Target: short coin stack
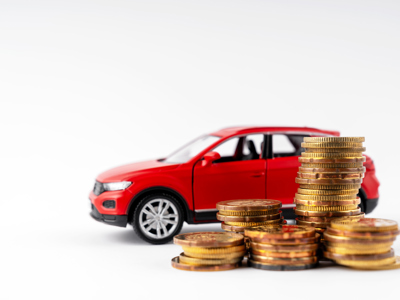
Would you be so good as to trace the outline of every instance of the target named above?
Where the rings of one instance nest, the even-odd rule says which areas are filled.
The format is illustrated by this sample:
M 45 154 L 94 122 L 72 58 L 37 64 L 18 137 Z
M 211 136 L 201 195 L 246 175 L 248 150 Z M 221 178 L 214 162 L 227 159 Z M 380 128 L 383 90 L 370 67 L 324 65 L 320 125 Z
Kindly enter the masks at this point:
M 282 224 L 284 221 L 280 209 L 282 204 L 279 200 L 257 199 L 250 199 L 248 200 L 231 200 L 218 202 L 216 206 L 219 211 L 217 214 L 217 219 L 223 222 L 221 226 L 225 231 L 244 232 L 245 228 L 264 225 L 269 226 L 274 226 Z
M 294 199 L 296 206 L 297 224 L 316 227 L 317 232 L 324 232 L 331 221 L 337 218 L 341 218 L 358 219 L 364 216 L 359 207 L 360 200 L 357 196 L 364 176 L 365 170 L 363 163 L 365 159 L 362 154 L 365 149 L 362 144 L 366 138 L 360 137 L 305 137 L 302 146 L 305 150 L 299 159 L 302 164 L 297 175 L 296 182 L 301 185 Z
M 357 220 L 339 219 L 332 221 L 324 235 L 326 250 L 324 254 L 325 257 L 332 260 L 341 265 L 362 269 L 377 269 L 379 270 L 400 268 L 400 257 L 395 257 L 394 252 L 391 248 L 396 236 L 400 234 L 397 223 L 394 221 L 383 219 L 366 218 Z
M 282 226 L 271 227 L 263 226 L 245 229 L 245 237 L 249 239 L 249 248 L 250 256 L 248 260 L 248 265 L 255 268 L 266 270 L 302 270 L 312 268 L 318 266 L 318 260 L 316 253 L 319 246 L 319 234 L 315 232 L 314 228 L 305 226 L 289 225 L 280 225 Z
M 182 270 L 193 271 L 220 271 L 233 269 L 239 267 L 246 253 L 246 248 L 244 244 L 244 237 L 240 234 L 228 232 L 195 232 L 191 233 L 181 234 L 174 237 L 174 243 L 182 246 L 184 252 L 172 259 L 171 263 L 174 268 Z

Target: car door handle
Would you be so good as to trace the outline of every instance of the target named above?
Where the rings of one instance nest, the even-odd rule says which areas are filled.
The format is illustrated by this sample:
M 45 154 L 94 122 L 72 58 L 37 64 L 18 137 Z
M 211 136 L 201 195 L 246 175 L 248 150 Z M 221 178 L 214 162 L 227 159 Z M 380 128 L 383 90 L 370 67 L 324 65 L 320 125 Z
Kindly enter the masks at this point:
M 265 175 L 265 172 L 256 172 L 258 173 L 254 173 L 250 176 L 253 177 L 260 177 Z

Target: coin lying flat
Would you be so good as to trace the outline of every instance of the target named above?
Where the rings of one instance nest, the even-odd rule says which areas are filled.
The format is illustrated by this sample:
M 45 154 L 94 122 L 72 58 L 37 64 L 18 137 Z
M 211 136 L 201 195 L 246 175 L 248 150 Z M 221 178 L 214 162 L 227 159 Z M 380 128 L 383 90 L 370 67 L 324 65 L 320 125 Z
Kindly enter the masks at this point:
M 320 206 L 306 205 L 296 204 L 296 210 L 308 211 L 325 212 L 329 212 L 346 211 L 358 209 L 358 205 L 357 204 L 353 205 L 349 205 L 329 206 Z
M 397 222 L 390 220 L 385 219 L 369 218 L 365 218 L 358 220 L 336 220 L 332 222 L 331 227 L 335 229 L 350 231 L 364 232 L 369 231 L 369 232 L 388 231 L 394 231 L 398 230 L 398 226 Z
M 400 230 L 388 231 L 367 232 L 362 232 L 343 230 L 333 228 L 329 227 L 327 230 L 328 233 L 333 235 L 351 237 L 363 239 L 369 239 L 374 238 L 372 239 L 377 239 L 384 238 L 382 239 L 388 238 L 395 237 L 400 234 Z
M 386 242 L 382 243 L 358 243 L 334 242 L 326 240 L 324 240 L 324 244 L 328 247 L 341 248 L 345 248 L 348 250 L 355 251 L 359 251 L 359 253 L 368 252 L 368 253 L 372 252 L 377 249 L 386 249 L 390 250 L 393 244 L 393 241 Z
M 235 264 L 240 262 L 243 260 L 243 256 L 229 259 L 209 259 L 195 258 L 187 256 L 183 253 L 181 253 L 179 257 L 179 261 L 182 263 L 192 265 L 202 266 L 207 265 L 216 265 Z
M 285 258 L 269 257 L 251 254 L 250 258 L 254 261 L 267 263 L 283 265 L 287 265 L 306 264 L 310 264 L 318 262 L 318 258 L 315 256 L 306 257 L 290 258 Z
M 331 211 L 325 212 L 327 211 L 312 211 L 295 209 L 295 214 L 299 216 L 318 217 L 339 217 L 350 216 L 359 215 L 361 212 L 361 208 L 357 208 L 357 209 L 341 211 Z
M 394 251 L 392 248 L 391 250 L 385 253 L 375 254 L 358 255 L 348 254 L 342 254 L 334 253 L 327 251 L 324 252 L 324 256 L 327 258 L 334 260 L 338 260 L 363 261 L 369 261 L 380 260 L 394 257 Z
M 349 260 L 335 260 L 336 263 L 342 265 L 354 268 L 365 269 L 375 268 L 380 267 L 391 265 L 395 263 L 396 262 L 396 258 L 395 257 L 391 257 L 389 258 L 378 260 L 361 261 Z
M 338 142 L 340 143 L 334 142 L 311 142 L 313 143 L 306 142 L 302 142 L 301 145 L 302 148 L 359 148 L 363 147 L 363 146 L 362 142 Z
M 250 242 L 250 248 L 254 250 L 274 251 L 277 252 L 298 252 L 311 251 L 315 251 L 319 248 L 319 244 L 316 243 L 312 244 L 305 244 L 285 245 L 273 245 L 262 243 Z
M 281 225 L 283 226 L 271 227 L 266 227 L 262 226 L 251 228 L 245 229 L 245 235 L 250 238 L 256 238 L 259 240 L 263 240 L 264 238 L 269 239 L 281 239 L 300 238 L 313 237 L 315 234 L 315 230 L 312 228 L 295 225 Z
M 341 244 L 368 244 L 373 245 L 375 244 L 380 245 L 378 244 L 392 243 L 394 242 L 396 238 L 394 237 L 390 237 L 383 239 L 384 238 L 376 239 L 363 239 L 351 237 L 339 236 L 333 235 L 326 232 L 324 234 L 324 240 L 329 242 Z M 332 224 L 333 220 L 331 223 Z
M 327 158 L 303 157 L 299 157 L 299 162 L 304 163 L 324 163 L 329 164 L 358 163 L 362 163 L 366 161 L 366 157 L 364 155 L 363 157 L 347 158 Z
M 218 265 L 212 266 L 208 265 L 204 266 L 198 266 L 185 264 L 180 262 L 179 257 L 174 257 L 171 261 L 171 265 L 175 268 L 180 270 L 191 271 L 222 271 L 229 270 L 237 268 L 241 265 L 241 262 L 233 264 Z
M 239 245 L 244 243 L 244 239 L 243 235 L 235 233 L 227 232 L 194 232 L 188 233 L 180 234 L 174 237 L 174 243 L 178 245 L 184 246 L 203 247 L 217 247 L 232 246 Z
M 295 195 L 295 199 L 304 200 L 326 201 L 330 201 L 347 200 L 352 200 L 357 199 L 357 194 L 349 195 L 305 195 L 296 193 Z
M 313 168 L 299 167 L 299 172 L 304 173 L 322 173 L 331 174 L 335 174 L 358 173 L 365 173 L 366 170 L 365 167 L 355 168 L 320 168 L 322 167 L 317 168 L 315 167 Z
M 269 210 L 265 210 L 249 211 L 237 211 L 223 210 L 219 210 L 219 215 L 234 216 L 256 216 L 265 215 L 276 214 L 280 212 L 280 210 L 278 209 L 273 209 Z
M 259 199 L 248 199 L 246 200 L 230 200 L 219 202 L 217 203 L 216 208 L 219 210 L 238 211 L 244 211 L 265 210 L 273 210 L 280 209 L 282 204 L 279 200 Z
M 281 219 L 269 220 L 264 221 L 260 222 L 223 222 L 227 225 L 233 226 L 250 227 L 267 225 L 278 225 L 282 223 L 283 219 L 283 216 Z
M 317 261 L 317 263 L 307 264 L 287 265 L 280 265 L 265 263 L 259 262 L 249 259 L 248 262 L 248 266 L 259 269 L 266 270 L 287 271 L 304 270 L 314 268 L 319 265 Z
M 320 236 L 317 232 L 313 237 L 299 238 L 288 238 L 280 239 L 272 238 L 274 239 L 265 238 L 251 237 L 251 242 L 259 243 L 263 243 L 273 245 L 294 245 L 311 244 L 318 243 L 320 238 Z
M 316 256 L 316 250 L 312 251 L 294 252 L 281 252 L 269 251 L 263 250 L 251 249 L 251 253 L 255 255 L 268 257 L 283 258 L 294 258 L 307 257 Z
M 326 222 L 328 223 L 334 220 L 338 219 L 338 217 L 321 217 L 303 216 L 299 215 L 296 217 L 300 220 L 312 222 Z M 364 217 L 365 214 L 363 213 L 359 213 L 358 215 L 348 216 L 342 216 L 339 218 L 350 218 L 348 219 L 355 218 L 360 218 Z
M 228 225 L 223 222 L 221 224 L 221 228 L 226 231 L 234 232 L 239 233 L 244 233 L 245 227 L 239 226 L 234 226 Z
M 203 248 L 205 247 L 198 247 L 182 246 L 183 252 L 187 252 L 210 255 L 228 255 L 233 253 L 242 252 L 246 250 L 246 248 L 244 244 L 236 246 L 220 247 L 209 247 Z
M 347 143 L 351 142 L 356 143 L 360 143 L 365 142 L 365 137 L 338 137 L 334 136 L 336 137 L 304 137 L 304 142 L 309 143 Z
M 308 189 L 298 188 L 298 189 L 297 193 L 303 195 L 318 195 L 325 196 L 344 195 L 356 195 L 360 192 L 359 191 L 358 189 L 336 190 L 320 190 Z
M 296 204 L 311 206 L 340 206 L 355 205 L 357 208 L 357 205 L 361 203 L 361 201 L 359 197 L 355 198 L 357 199 L 350 200 L 346 200 L 328 201 L 306 200 L 300 200 L 295 198 L 294 201 L 295 205 Z
M 228 216 L 217 213 L 217 219 L 221 221 L 228 222 L 261 222 L 271 220 L 281 219 L 281 215 L 282 213 L 280 210 L 278 213 L 274 214 L 263 215 L 255 216 Z
M 349 255 L 353 254 L 358 255 L 377 254 L 386 253 L 390 251 L 392 245 L 390 244 L 389 246 L 383 247 L 377 247 L 377 246 L 366 248 L 359 248 L 357 249 L 345 247 L 339 247 L 329 246 L 329 244 L 326 244 L 325 247 L 327 251 L 333 253 Z
M 365 152 L 367 148 L 363 147 L 354 147 L 352 148 L 307 148 L 306 147 L 305 152 L 310 153 L 344 153 L 342 152 L 356 153 Z
M 295 182 L 299 184 L 308 184 L 327 185 L 346 185 L 359 184 L 363 183 L 361 178 L 343 179 L 326 179 L 328 178 L 322 179 L 311 179 L 295 177 Z
M 305 226 L 314 227 L 323 228 L 327 228 L 330 224 L 330 222 L 315 222 L 311 221 L 301 220 L 297 218 L 296 219 L 296 224 Z
M 358 269 L 369 270 L 385 270 L 400 269 L 400 256 L 396 256 L 394 262 L 389 264 L 380 265 L 376 266 L 352 266 Z
M 189 249 L 188 251 L 184 251 L 184 256 L 192 258 L 202 259 L 221 260 L 226 259 L 224 260 L 229 260 L 237 258 L 242 258 L 246 255 L 247 251 L 245 250 L 244 250 L 240 252 L 224 253 L 214 254 L 210 254 L 195 252 L 191 252 Z M 182 262 L 186 262 L 183 259 Z
M 328 153 L 302 152 L 301 155 L 301 157 L 310 158 L 326 158 L 330 159 L 343 158 L 362 158 L 363 156 L 362 152 L 350 153 L 346 152 L 336 153 Z
M 306 189 L 325 190 L 344 190 L 355 189 L 359 190 L 361 188 L 361 184 L 349 185 L 330 185 L 332 186 L 327 185 L 323 185 L 313 184 L 314 185 L 308 184 L 301 184 L 300 187 L 302 189 Z
M 310 179 L 316 179 L 320 180 L 327 179 L 338 179 L 342 180 L 347 179 L 351 179 L 364 178 L 364 173 L 337 173 L 333 174 L 329 173 L 306 173 L 298 172 L 297 174 L 297 178 Z

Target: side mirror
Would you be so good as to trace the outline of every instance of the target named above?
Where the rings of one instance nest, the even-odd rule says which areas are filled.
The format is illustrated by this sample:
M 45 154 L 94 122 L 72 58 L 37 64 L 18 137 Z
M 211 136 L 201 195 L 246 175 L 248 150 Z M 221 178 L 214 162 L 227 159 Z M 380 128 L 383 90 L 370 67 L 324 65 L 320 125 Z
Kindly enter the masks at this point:
M 202 166 L 207 166 L 212 164 L 212 162 L 221 158 L 220 154 L 217 152 L 209 152 L 204 155 L 204 159 L 202 163 Z

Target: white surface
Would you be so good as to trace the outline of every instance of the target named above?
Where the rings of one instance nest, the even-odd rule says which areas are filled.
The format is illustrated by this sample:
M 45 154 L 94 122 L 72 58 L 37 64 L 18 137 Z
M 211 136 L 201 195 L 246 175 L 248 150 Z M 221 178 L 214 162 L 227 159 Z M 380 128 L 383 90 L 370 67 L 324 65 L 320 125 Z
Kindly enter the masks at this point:
M 170 259 L 181 252 L 181 248 L 172 244 L 159 246 L 147 245 L 130 230 L 99 224 L 88 216 L 88 194 L 98 173 L 117 165 L 164 156 L 198 135 L 232 125 L 282 125 L 307 126 L 341 131 L 343 136 L 366 136 L 367 153 L 374 159 L 381 184 L 379 205 L 371 216 L 399 220 L 399 133 L 400 7 L 397 1 L 29 1 L 13 1 L 0 2 L 0 54 L 1 198 L 1 299 L 135 299 L 199 299 L 289 296 L 299 299 L 311 296 L 335 299 L 342 293 L 367 299 L 397 295 L 400 271 L 364 272 L 337 267 L 330 267 L 298 272 L 269 272 L 249 268 L 219 273 L 191 273 L 175 270 L 170 265 Z M 183 231 L 218 230 L 220 225 L 186 226 Z M 400 242 L 396 241 L 394 248 L 400 256 Z

